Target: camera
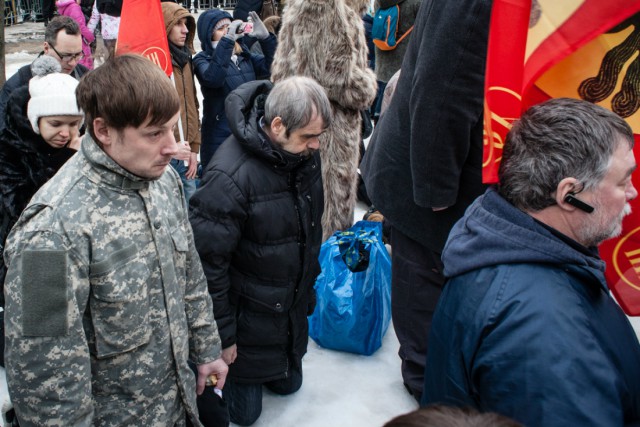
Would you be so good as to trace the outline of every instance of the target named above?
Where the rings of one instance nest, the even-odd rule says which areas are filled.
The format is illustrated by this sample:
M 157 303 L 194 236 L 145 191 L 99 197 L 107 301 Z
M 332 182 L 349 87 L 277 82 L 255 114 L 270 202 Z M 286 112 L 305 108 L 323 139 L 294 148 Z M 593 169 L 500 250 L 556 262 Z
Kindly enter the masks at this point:
M 247 22 L 245 22 L 240 25 L 239 25 L 237 29 L 236 34 L 248 34 L 252 32 L 253 28 L 253 23 Z

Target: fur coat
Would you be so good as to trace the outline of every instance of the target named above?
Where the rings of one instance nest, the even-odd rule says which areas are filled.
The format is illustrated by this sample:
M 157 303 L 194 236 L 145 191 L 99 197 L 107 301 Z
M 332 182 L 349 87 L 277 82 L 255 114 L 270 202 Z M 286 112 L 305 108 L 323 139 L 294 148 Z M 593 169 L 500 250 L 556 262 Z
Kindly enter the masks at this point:
M 352 225 L 356 199 L 357 173 L 361 135 L 361 120 L 360 111 L 368 107 L 376 96 L 376 76 L 367 66 L 368 51 L 361 16 L 369 4 L 369 0 L 288 0 L 282 18 L 282 25 L 278 39 L 278 47 L 272 67 L 272 80 L 276 82 L 294 75 L 301 75 L 313 78 L 325 88 L 333 110 L 332 123 L 320 139 L 325 205 L 322 222 L 324 239 L 328 238 L 334 231 L 346 229 Z

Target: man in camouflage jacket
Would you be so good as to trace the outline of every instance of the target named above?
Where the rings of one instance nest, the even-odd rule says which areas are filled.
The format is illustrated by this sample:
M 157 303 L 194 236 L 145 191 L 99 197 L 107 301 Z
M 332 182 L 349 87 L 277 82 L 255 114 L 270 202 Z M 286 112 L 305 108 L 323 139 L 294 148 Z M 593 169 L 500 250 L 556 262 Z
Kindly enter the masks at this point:
M 218 387 L 223 388 L 227 370 L 221 356 L 220 341 L 204 276 L 186 214 L 179 176 L 167 165 L 178 148 L 172 132 L 179 115 L 178 95 L 160 69 L 142 57 L 125 55 L 117 57 L 95 70 L 77 87 L 78 104 L 86 112 L 88 135 L 83 139 L 81 150 L 36 194 L 8 238 L 5 256 L 8 267 L 6 286 L 6 362 L 9 391 L 21 426 L 43 425 L 58 426 L 184 426 L 188 419 L 199 427 L 195 396 L 203 391 L 207 377 L 217 375 Z M 198 366 L 197 386 L 187 362 L 188 358 Z

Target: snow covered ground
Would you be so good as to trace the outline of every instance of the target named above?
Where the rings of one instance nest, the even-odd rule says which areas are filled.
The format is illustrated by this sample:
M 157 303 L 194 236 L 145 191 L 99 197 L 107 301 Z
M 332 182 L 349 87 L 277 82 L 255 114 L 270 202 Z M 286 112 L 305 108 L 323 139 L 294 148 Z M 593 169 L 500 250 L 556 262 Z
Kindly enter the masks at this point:
M 381 426 L 387 421 L 395 416 L 417 408 L 416 402 L 404 389 L 400 372 L 400 361 L 397 355 L 398 342 L 391 324 L 381 347 L 373 356 L 361 356 L 324 349 L 310 340 L 307 354 L 303 360 L 303 369 L 304 381 L 300 391 L 290 396 L 279 396 L 265 390 L 262 415 L 256 423 L 255 427 L 316 427 L 333 426 L 338 427 Z M 19 67 L 32 61 L 36 56 L 23 53 L 13 53 L 6 57 L 6 72 L 8 77 L 15 73 Z M 4 368 L 0 368 L 0 406 L 8 397 Z M 632 323 L 640 339 L 640 318 L 631 318 Z M 361 219 L 364 212 L 364 205 L 359 204 L 356 210 L 355 220 Z

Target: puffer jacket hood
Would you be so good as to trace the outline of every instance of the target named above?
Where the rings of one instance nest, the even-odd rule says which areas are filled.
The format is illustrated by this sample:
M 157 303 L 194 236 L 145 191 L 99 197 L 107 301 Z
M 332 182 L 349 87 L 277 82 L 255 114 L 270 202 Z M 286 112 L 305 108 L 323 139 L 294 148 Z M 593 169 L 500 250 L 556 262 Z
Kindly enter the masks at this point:
M 232 16 L 227 12 L 216 8 L 205 11 L 199 18 L 197 25 L 197 30 L 202 50 L 208 54 L 211 55 L 214 49 L 211 44 L 211 35 L 216 24 L 222 19 L 228 19 L 232 20 Z
M 529 215 L 516 208 L 500 196 L 495 189 L 491 188 L 470 206 L 462 219 L 457 222 L 451 231 L 442 255 L 445 276 L 452 277 L 474 270 L 499 264 L 528 263 L 559 265 L 574 265 L 583 267 L 597 277 L 600 282 L 604 284 L 604 262 L 598 257 L 595 248 L 592 255 L 573 248 Z
M 196 22 L 193 16 L 183 7 L 173 2 L 163 2 L 161 3 L 167 38 L 171 31 L 181 18 L 186 18 L 188 32 L 185 45 L 193 55 L 195 53 L 193 41 L 194 42 L 196 27 Z
M 276 167 L 283 170 L 290 170 L 294 169 L 304 162 L 308 158 L 303 156 L 286 152 L 273 145 L 261 129 L 260 120 L 264 113 L 264 102 L 273 85 L 269 80 L 257 80 L 243 84 L 229 94 L 225 101 L 225 110 L 230 130 L 237 140 L 255 155 L 266 159 Z

